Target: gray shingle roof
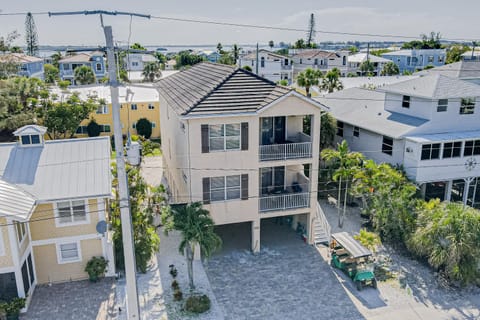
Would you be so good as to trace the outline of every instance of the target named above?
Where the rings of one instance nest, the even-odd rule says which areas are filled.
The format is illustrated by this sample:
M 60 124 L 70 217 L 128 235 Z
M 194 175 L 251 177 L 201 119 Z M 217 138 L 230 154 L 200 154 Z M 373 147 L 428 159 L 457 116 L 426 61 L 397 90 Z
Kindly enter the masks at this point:
M 433 74 L 422 77 L 385 86 L 378 90 L 399 94 L 432 99 L 454 98 L 469 97 L 480 97 L 480 86 L 478 85 L 454 78 L 445 76 L 440 74 Z
M 465 79 L 480 78 L 480 60 L 475 61 L 461 61 L 430 69 L 421 71 L 415 74 L 424 75 L 437 74 L 455 78 Z
M 40 202 L 64 199 L 101 197 L 109 197 L 111 193 L 110 150 L 110 142 L 108 137 L 60 140 L 45 141 L 44 146 L 23 147 L 15 143 L 8 143 L 0 144 L 0 179 L 11 185 L 15 186 L 31 195 Z
M 409 132 L 427 122 L 427 120 L 384 110 L 385 98 L 385 93 L 376 91 L 358 88 L 351 88 L 332 93 L 322 97 L 314 98 L 319 102 L 330 108 L 330 112 L 335 119 L 364 129 L 394 138 L 400 138 Z
M 247 71 L 230 66 L 205 62 L 196 65 L 187 70 L 178 73 L 161 80 L 156 83 L 157 88 L 166 101 L 177 113 L 182 115 L 217 114 L 250 112 L 256 111 L 286 94 L 291 90 Z

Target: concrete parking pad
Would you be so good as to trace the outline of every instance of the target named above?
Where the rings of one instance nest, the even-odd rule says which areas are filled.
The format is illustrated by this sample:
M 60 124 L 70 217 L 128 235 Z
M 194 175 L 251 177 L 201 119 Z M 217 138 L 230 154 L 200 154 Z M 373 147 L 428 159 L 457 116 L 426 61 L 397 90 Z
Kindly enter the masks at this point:
M 95 319 L 99 320 L 116 319 L 118 310 L 115 306 L 115 293 L 116 291 L 114 279 L 108 278 L 95 283 L 87 281 L 79 281 L 57 284 L 50 286 L 46 285 L 38 286 L 35 290 L 27 313 L 21 315 L 21 320 L 45 320 L 49 319 L 76 320 L 90 320 Z
M 223 251 L 215 255 L 205 263 L 206 271 L 218 302 L 223 309 L 226 319 L 332 319 L 337 318 L 354 320 L 363 318 L 351 301 L 327 263 L 323 261 L 317 250 L 312 246 L 305 244 L 293 230 L 286 226 L 276 224 L 272 221 L 264 221 L 261 226 L 261 252 L 254 256 L 249 249 L 250 230 L 248 224 L 226 226 L 216 229 L 225 243 Z

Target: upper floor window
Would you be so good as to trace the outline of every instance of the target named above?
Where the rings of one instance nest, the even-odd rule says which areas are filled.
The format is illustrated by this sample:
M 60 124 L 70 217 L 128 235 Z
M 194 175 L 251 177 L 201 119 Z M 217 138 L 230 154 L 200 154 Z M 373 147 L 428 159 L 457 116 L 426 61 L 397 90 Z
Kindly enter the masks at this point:
M 287 59 L 284 60 L 284 65 L 287 66 L 289 65 L 289 60 Z
M 302 64 L 302 59 L 300 57 L 299 62 L 299 64 Z
M 402 99 L 402 107 L 405 108 L 410 108 L 410 96 L 408 96 L 404 95 Z
M 265 66 L 265 59 L 266 58 L 262 57 L 261 56 L 260 67 L 264 68 Z
M 426 144 L 422 145 L 421 161 L 422 160 L 426 160 L 439 159 L 440 155 L 440 143 L 436 143 L 434 144 Z
M 434 61 L 434 56 L 428 56 L 428 63 L 433 63 Z
M 316 59 L 318 58 L 314 59 L 314 65 L 318 65 L 318 59 Z
M 63 70 L 70 70 L 70 65 L 68 64 L 63 64 Z
M 387 155 L 392 155 L 393 153 L 393 139 L 385 136 L 383 136 L 382 145 L 382 153 L 389 154 Z
M 24 223 L 19 222 L 15 221 L 15 228 L 17 236 L 18 243 L 22 243 L 26 236 L 26 224 Z
M 461 100 L 461 104 L 459 113 L 462 114 L 472 114 L 474 113 L 475 105 L 475 98 L 462 98 Z
M 209 125 L 209 141 L 210 151 L 238 150 L 240 149 L 240 124 L 239 123 L 235 124 Z
M 149 104 L 148 107 L 149 110 L 151 110 L 155 109 L 155 106 L 153 104 Z
M 344 131 L 344 123 L 340 121 L 337 121 L 337 130 L 336 135 L 342 137 L 343 137 Z
M 444 57 L 445 56 L 442 55 L 438 56 L 438 61 L 439 63 L 443 63 L 444 61 Z
M 231 175 L 233 176 L 218 177 L 214 177 L 210 178 L 210 201 L 220 201 L 236 199 L 240 199 L 241 193 L 241 180 L 240 175 Z
M 410 65 L 411 63 L 411 57 L 407 57 L 407 65 Z
M 151 125 L 152 129 L 156 127 L 156 123 L 155 122 L 151 122 Z
M 346 65 L 346 56 L 343 56 L 343 65 Z
M 31 145 L 40 144 L 40 136 L 38 135 L 22 135 L 21 138 L 22 145 Z
M 447 111 L 448 103 L 448 99 L 439 99 L 437 107 L 437 112 L 445 112 Z
M 101 105 L 97 107 L 97 109 L 96 113 L 99 114 L 107 114 L 108 112 L 108 106 L 104 105 Z
M 353 136 L 358 137 L 359 137 L 360 130 L 359 127 L 355 126 L 353 128 Z
M 101 71 L 102 69 L 102 65 L 100 63 L 96 63 L 96 69 L 97 71 Z
M 452 142 L 444 143 L 443 147 L 443 151 L 442 158 L 449 158 L 460 157 L 462 142 L 460 141 L 455 141 L 457 142 Z
M 57 202 L 56 205 L 56 221 L 57 225 L 69 225 L 74 224 L 89 223 L 89 218 L 87 210 L 87 200 L 75 200 L 71 201 Z
M 139 65 L 140 64 L 136 61 L 133 61 L 132 64 L 132 66 L 136 66 L 135 67 Z
M 470 141 L 465 141 L 464 154 L 464 156 L 480 155 L 480 140 L 468 140 Z
M 131 110 L 137 110 L 137 104 L 131 104 Z

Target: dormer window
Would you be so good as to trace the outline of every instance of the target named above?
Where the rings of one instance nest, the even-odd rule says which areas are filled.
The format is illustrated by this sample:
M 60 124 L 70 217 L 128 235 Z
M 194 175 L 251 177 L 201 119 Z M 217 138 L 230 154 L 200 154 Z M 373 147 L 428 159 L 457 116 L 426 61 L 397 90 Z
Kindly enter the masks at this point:
M 24 135 L 20 137 L 22 138 L 21 139 L 22 145 L 33 145 L 40 144 L 40 136 L 38 135 Z

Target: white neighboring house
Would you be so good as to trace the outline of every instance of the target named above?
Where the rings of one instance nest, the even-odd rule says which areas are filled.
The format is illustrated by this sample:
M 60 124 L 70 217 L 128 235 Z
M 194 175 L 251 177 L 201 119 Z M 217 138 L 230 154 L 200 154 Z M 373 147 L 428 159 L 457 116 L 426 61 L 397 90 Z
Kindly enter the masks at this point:
M 157 62 L 158 60 L 152 54 L 138 53 L 128 53 L 125 59 L 126 69 L 128 71 L 143 71 L 144 67 L 145 64 L 151 62 Z
M 333 93 L 316 100 L 329 107 L 332 114 L 337 120 L 337 140 L 347 140 L 352 151 L 363 152 L 369 158 L 379 163 L 383 162 L 402 165 L 408 177 L 417 183 L 426 199 L 437 198 L 450 201 L 460 201 L 475 208 L 480 206 L 480 86 L 461 80 L 436 74 L 422 77 L 386 86 L 376 90 L 353 88 Z
M 290 57 L 277 54 L 264 49 L 258 50 L 258 75 L 274 82 L 278 82 L 280 80 L 287 80 L 289 84 L 292 82 L 293 72 L 293 66 Z M 239 67 L 248 66 L 252 67 L 252 72 L 256 73 L 257 67 L 257 56 L 256 51 L 240 56 L 238 63 Z
M 480 85 L 480 60 L 464 60 L 457 62 L 434 68 L 426 70 L 421 71 L 414 74 L 420 76 L 432 74 L 439 74 L 444 75 L 450 77 L 456 78 Z
M 362 75 L 360 68 L 361 64 L 368 59 L 373 65 L 374 69 L 373 73 L 375 76 L 379 76 L 384 67 L 390 60 L 370 54 L 364 53 L 358 53 L 348 56 L 348 73 L 354 73 L 358 75 Z
M 336 51 L 336 52 L 317 49 L 291 49 L 288 53 L 292 52 L 293 70 L 294 78 L 300 72 L 308 68 L 316 69 L 320 70 L 324 73 L 335 68 L 339 69 L 342 77 L 347 75 L 348 71 L 347 58 L 348 60 L 348 51 Z
M 467 51 L 461 55 L 463 61 L 480 61 L 480 50 L 474 51 L 476 50 L 471 50 Z

